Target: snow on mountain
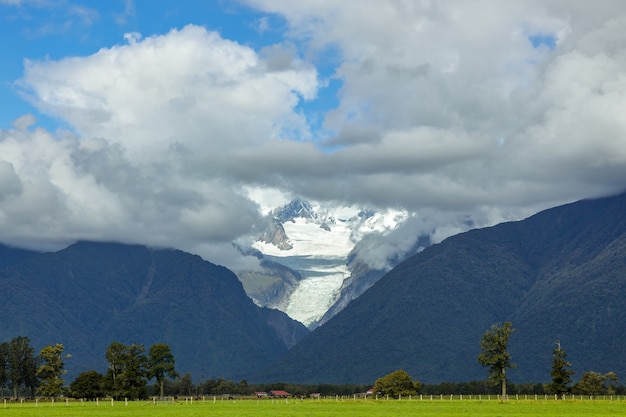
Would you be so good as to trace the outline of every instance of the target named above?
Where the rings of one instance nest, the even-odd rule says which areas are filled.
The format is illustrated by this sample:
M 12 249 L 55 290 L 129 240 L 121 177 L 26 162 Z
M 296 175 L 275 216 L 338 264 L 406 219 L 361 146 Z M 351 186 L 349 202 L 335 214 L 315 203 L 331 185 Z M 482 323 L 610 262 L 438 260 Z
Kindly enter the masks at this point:
M 365 236 L 372 233 L 385 234 L 393 230 L 409 216 L 406 212 L 388 210 L 382 213 L 351 207 L 326 208 L 316 204 L 300 200 L 294 200 L 272 211 L 271 215 L 284 229 L 284 241 L 262 239 L 255 242 L 253 246 L 267 257 L 299 272 L 303 278 L 290 296 L 285 312 L 293 318 L 309 326 L 317 322 L 337 300 L 343 283 L 350 275 L 347 265 L 348 256 L 360 240 Z
M 312 268 L 309 272 L 312 275 L 300 281 L 299 285 L 292 294 L 287 307 L 284 312 L 292 318 L 299 321 L 307 326 L 318 321 L 335 302 L 340 293 L 341 286 L 344 281 L 350 274 L 345 264 L 338 264 L 319 265 Z
M 326 229 L 316 222 L 303 218 L 298 218 L 282 224 L 292 249 L 284 250 L 271 243 L 257 242 L 253 246 L 264 254 L 279 257 L 306 256 L 325 258 L 345 258 L 353 247 L 355 243 L 351 239 L 352 230 L 343 222 L 329 226 L 330 230 Z

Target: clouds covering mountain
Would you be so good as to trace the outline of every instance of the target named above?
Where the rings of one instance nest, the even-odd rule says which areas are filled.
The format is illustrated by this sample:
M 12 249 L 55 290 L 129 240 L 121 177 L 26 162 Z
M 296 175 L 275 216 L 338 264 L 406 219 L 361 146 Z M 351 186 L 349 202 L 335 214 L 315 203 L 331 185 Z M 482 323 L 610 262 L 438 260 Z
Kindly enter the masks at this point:
M 626 174 L 624 109 L 625 5 L 621 1 L 579 2 L 512 1 L 491 3 L 487 14 L 481 1 L 421 2 L 340 2 L 251 0 L 228 6 L 230 14 L 253 10 L 240 25 L 259 28 L 254 42 L 203 22 L 201 13 L 194 16 L 201 23 L 164 26 L 139 34 L 132 28 L 103 43 L 86 23 L 68 39 L 82 39 L 90 46 L 52 55 L 40 50 L 18 58 L 11 67 L 24 65 L 17 78 L 3 80 L 30 105 L 31 112 L 0 128 L 0 234 L 3 242 L 38 249 L 59 249 L 79 239 L 147 244 L 180 248 L 236 270 L 258 266 L 258 259 L 233 249 L 231 242 L 246 243 L 255 235 L 269 199 L 276 195 L 340 205 L 404 210 L 414 218 L 418 235 L 447 236 L 467 229 L 468 222 L 478 227 L 519 219 L 556 204 L 620 191 Z M 71 7 L 69 3 L 4 2 L 0 6 L 12 24 L 24 24 L 39 7 L 55 7 L 50 19 Z M 137 17 L 160 9 L 165 20 L 167 10 L 152 4 L 136 4 Z M 45 128 L 36 120 L 55 121 L 59 129 Z M 12 34 L 24 44 L 25 29 Z

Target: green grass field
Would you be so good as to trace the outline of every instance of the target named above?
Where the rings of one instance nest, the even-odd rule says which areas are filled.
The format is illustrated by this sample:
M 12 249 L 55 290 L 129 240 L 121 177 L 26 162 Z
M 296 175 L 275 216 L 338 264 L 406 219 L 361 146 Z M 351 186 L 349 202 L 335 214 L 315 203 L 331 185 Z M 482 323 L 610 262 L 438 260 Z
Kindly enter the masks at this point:
M 31 417 L 29 416 L 64 417 L 80 416 L 85 417 L 148 416 L 155 417 L 177 416 L 258 417 L 287 417 L 378 416 L 481 416 L 490 417 L 505 416 L 580 417 L 599 416 L 626 416 L 626 401 L 594 400 L 567 400 L 561 401 L 547 400 L 510 400 L 504 403 L 494 400 L 377 400 L 299 400 L 295 399 L 281 400 L 218 400 L 207 399 L 193 402 L 185 401 L 153 403 L 149 401 L 131 402 L 115 402 L 112 406 L 110 401 L 90 402 L 57 402 L 53 404 L 48 400 L 37 403 L 8 403 L 0 408 L 0 417 L 8 416 Z

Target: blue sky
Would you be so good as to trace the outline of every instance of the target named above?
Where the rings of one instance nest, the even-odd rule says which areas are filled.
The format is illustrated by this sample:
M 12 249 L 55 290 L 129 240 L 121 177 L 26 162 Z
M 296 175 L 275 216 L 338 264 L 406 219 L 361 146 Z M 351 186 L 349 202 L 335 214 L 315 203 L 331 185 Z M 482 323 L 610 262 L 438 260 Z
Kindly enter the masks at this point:
M 259 228 L 266 210 L 297 196 L 332 207 L 403 210 L 410 214 L 401 239 L 383 235 L 389 256 L 413 246 L 407 237 L 429 234 L 434 242 L 461 231 L 524 217 L 551 206 L 590 197 L 617 193 L 626 189 L 626 33 L 626 3 L 620 0 L 602 2 L 542 0 L 448 0 L 433 2 L 362 0 L 217 0 L 213 1 L 83 0 L 0 0 L 0 242 L 35 248 L 59 248 L 78 239 L 103 240 L 177 247 L 226 265 L 249 262 L 233 250 L 232 242 L 249 242 Z
M 26 113 L 36 113 L 39 124 L 51 129 L 64 126 L 63 122 L 40 113 L 21 97 L 15 83 L 23 75 L 23 60 L 59 59 L 70 56 L 83 56 L 95 53 L 101 48 L 125 43 L 124 35 L 133 31 L 145 36 L 166 33 L 170 30 L 193 24 L 202 26 L 219 33 L 224 37 L 258 50 L 281 41 L 286 29 L 286 22 L 280 15 L 262 12 L 240 3 L 225 1 L 118 0 L 104 1 L 29 1 L 0 1 L 0 37 L 11 41 L 0 44 L 0 52 L 3 57 L 3 64 L 0 68 L 0 127 L 9 128 L 15 119 Z M 311 121 L 319 120 L 314 116 L 319 108 L 333 106 L 336 102 L 334 95 L 340 82 L 328 79 L 328 88 L 322 89 L 319 100 L 300 104 L 303 111 L 312 112 Z M 333 62 L 320 62 L 318 57 L 320 73 L 327 77 L 333 74 Z

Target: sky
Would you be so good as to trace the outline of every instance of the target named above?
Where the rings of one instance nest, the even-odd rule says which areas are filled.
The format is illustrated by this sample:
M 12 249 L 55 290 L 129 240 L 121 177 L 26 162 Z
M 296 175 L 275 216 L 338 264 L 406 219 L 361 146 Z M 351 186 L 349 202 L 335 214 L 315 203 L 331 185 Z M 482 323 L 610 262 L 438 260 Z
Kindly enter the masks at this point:
M 429 234 L 436 241 L 463 230 L 524 218 L 542 209 L 577 200 L 623 192 L 626 183 L 626 2 L 574 0 L 344 0 L 185 0 L 0 0 L 0 242 L 40 250 L 57 250 L 77 240 L 115 241 L 179 248 L 236 269 L 253 260 L 239 257 L 231 242 L 243 243 L 260 230 L 265 210 L 296 196 L 329 205 L 401 210 L 411 214 L 399 236 Z

